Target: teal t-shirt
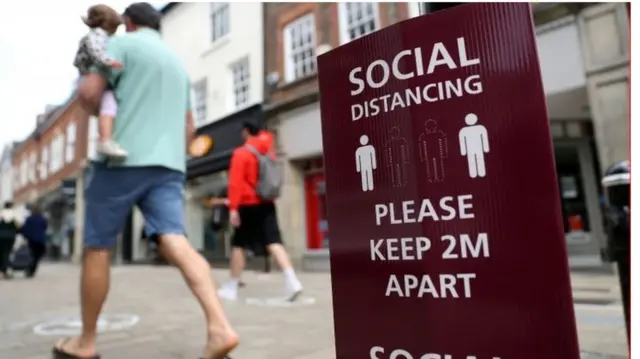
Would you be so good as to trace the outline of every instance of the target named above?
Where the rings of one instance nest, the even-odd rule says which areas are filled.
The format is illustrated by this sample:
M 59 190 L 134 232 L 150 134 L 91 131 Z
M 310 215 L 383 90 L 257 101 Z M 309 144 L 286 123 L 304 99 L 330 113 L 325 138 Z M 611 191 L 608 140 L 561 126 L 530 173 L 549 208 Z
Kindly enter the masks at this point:
M 155 30 L 144 28 L 118 36 L 112 37 L 108 44 L 108 53 L 123 63 L 124 67 L 118 70 L 92 68 L 92 71 L 100 72 L 107 77 L 118 102 L 118 109 L 114 126 L 113 137 L 129 154 L 121 166 L 161 166 L 178 171 L 185 172 L 186 153 L 186 114 L 190 107 L 190 81 L 187 71 L 179 59 L 162 40 L 160 34 Z

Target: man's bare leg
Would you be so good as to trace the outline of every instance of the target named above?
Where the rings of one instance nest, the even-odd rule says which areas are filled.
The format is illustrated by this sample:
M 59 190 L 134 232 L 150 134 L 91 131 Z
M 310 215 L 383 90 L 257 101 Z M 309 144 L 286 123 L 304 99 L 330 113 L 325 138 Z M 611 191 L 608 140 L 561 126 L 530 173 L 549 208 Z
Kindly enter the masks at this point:
M 68 340 L 63 340 L 57 343 L 56 348 L 70 354 L 73 354 L 80 357 L 91 357 L 96 355 L 97 321 L 108 293 L 110 278 L 110 251 L 106 249 L 85 249 L 82 268 L 81 281 L 81 303 L 82 325 L 82 334 L 78 337 L 72 338 Z
M 229 281 L 222 286 L 218 292 L 218 295 L 222 298 L 228 300 L 237 300 L 237 295 L 238 289 L 240 285 L 240 279 L 245 266 L 245 253 L 243 248 L 239 247 L 233 247 L 231 254 L 230 269 L 230 273 L 231 277 Z
M 289 256 L 284 247 L 281 243 L 274 243 L 267 246 L 268 251 L 275 259 L 278 265 L 284 273 L 286 285 L 288 293 L 288 299 L 292 301 L 296 300 L 302 292 L 303 288 L 295 273 L 294 269 Z
M 227 319 L 217 295 L 209 264 L 200 254 L 196 252 L 183 235 L 167 234 L 160 237 L 162 253 L 167 260 L 177 266 L 181 272 L 186 282 L 198 300 L 205 314 L 207 325 L 207 342 L 203 354 L 203 358 L 210 359 L 224 359 L 228 353 L 234 349 L 239 343 L 239 338 Z

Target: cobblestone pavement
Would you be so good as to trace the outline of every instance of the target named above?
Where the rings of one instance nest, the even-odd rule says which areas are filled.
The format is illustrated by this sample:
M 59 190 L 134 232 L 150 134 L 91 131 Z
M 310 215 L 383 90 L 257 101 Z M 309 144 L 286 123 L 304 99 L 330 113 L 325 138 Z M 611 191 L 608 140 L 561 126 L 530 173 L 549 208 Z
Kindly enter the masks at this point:
M 175 269 L 167 267 L 121 266 L 113 269 L 111 292 L 105 311 L 111 326 L 117 325 L 115 315 L 131 314 L 139 317 L 120 318 L 120 326 L 136 324 L 127 330 L 105 332 L 100 338 L 99 348 L 105 358 L 142 359 L 197 358 L 203 342 L 203 321 L 198 307 Z M 301 277 L 306 287 L 306 295 L 296 306 L 285 306 L 282 301 L 265 299 L 279 296 L 281 276 L 277 274 L 266 275 L 248 272 L 244 279 L 248 284 L 243 291 L 244 301 L 224 304 L 242 340 L 234 358 L 263 359 L 334 359 L 330 285 L 329 275 L 324 273 L 302 273 Z M 79 268 L 74 265 L 44 265 L 39 277 L 27 281 L 19 276 L 13 281 L 0 281 L 0 359 L 31 359 L 50 358 L 51 343 L 60 336 L 51 333 L 70 327 L 43 323 L 77 316 Z M 615 277 L 604 275 L 573 274 L 573 282 L 581 346 L 584 351 L 609 355 L 613 358 L 627 358 L 624 326 Z M 226 279 L 227 271 L 216 270 L 213 275 L 218 279 Z M 610 357 L 591 356 L 584 358 L 601 359 Z M 265 308 L 269 303 L 281 306 Z

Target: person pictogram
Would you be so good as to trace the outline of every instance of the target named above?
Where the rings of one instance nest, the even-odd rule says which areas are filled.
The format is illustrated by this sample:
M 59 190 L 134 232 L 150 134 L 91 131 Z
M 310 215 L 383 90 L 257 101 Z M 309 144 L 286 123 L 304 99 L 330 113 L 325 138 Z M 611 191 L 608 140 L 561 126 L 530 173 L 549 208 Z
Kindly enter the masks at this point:
M 489 152 L 489 146 L 487 129 L 483 125 L 477 124 L 478 120 L 477 115 L 470 113 L 465 116 L 465 122 L 467 126 L 462 128 L 459 133 L 460 149 L 462 156 L 467 156 L 469 171 L 470 178 L 482 177 L 486 177 L 485 154 Z
M 391 140 L 387 145 L 385 150 L 386 160 L 386 166 L 389 170 L 391 174 L 392 184 L 393 187 L 401 187 L 407 185 L 408 176 L 409 154 L 408 143 L 405 138 L 400 135 L 400 128 L 395 127 L 391 129 Z
M 373 172 L 377 167 L 375 148 L 369 144 L 369 137 L 363 134 L 360 138 L 361 147 L 358 148 L 355 153 L 356 163 L 356 171 L 361 174 L 362 188 L 363 192 L 374 190 Z
M 419 136 L 418 143 L 420 159 L 426 165 L 427 177 L 428 182 L 432 183 L 444 181 L 445 170 L 444 161 L 448 156 L 448 146 L 447 137 L 445 133 L 439 129 L 436 121 L 431 119 L 425 122 L 425 131 Z

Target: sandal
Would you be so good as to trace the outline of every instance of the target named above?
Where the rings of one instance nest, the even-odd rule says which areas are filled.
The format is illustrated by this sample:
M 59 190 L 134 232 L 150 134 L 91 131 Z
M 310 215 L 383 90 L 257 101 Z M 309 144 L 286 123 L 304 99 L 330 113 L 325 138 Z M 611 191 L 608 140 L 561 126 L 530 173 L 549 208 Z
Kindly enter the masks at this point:
M 53 357 L 51 358 L 56 359 L 101 359 L 100 355 L 97 354 L 93 356 L 89 357 L 81 357 L 71 353 L 66 352 L 63 348 L 68 342 L 72 338 L 65 338 L 60 344 L 60 348 L 59 348 L 55 345 L 52 351 Z

